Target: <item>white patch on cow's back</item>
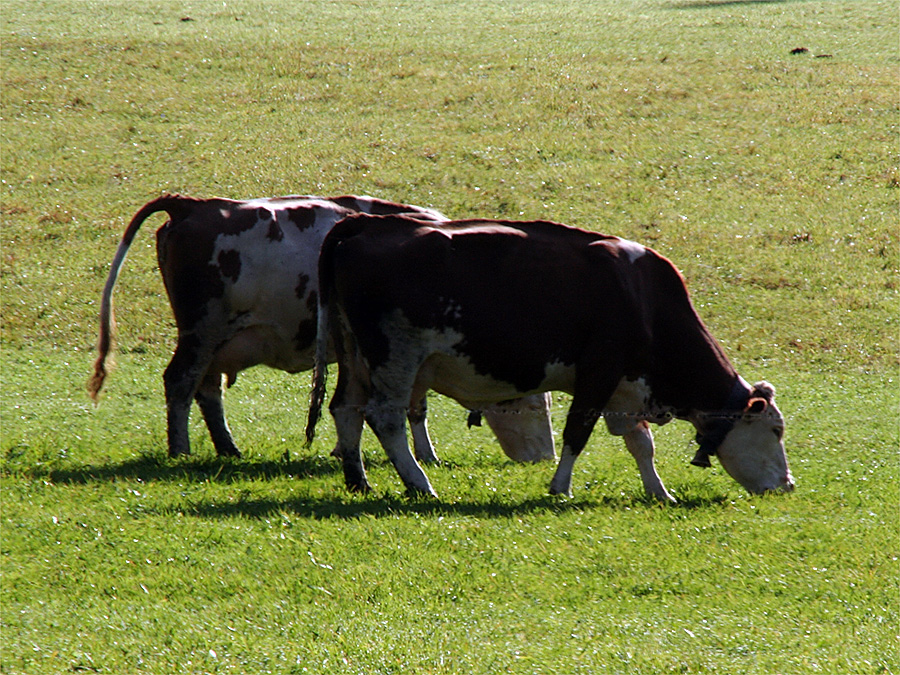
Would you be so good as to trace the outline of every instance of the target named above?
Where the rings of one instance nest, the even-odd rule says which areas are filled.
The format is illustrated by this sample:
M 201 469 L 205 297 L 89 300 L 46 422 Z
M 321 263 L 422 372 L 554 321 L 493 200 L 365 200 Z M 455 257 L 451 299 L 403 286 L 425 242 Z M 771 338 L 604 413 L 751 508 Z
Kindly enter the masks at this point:
M 448 320 L 459 320 L 462 316 L 462 305 L 455 299 L 441 296 L 438 300 L 442 309 L 442 316 Z
M 298 207 L 312 207 L 316 206 L 331 209 L 341 208 L 333 203 L 326 200 L 326 199 L 314 196 L 287 196 L 289 197 L 267 198 L 261 198 L 251 199 L 243 202 L 243 206 L 250 209 L 265 208 L 273 211 L 288 210 Z
M 634 263 L 639 258 L 646 254 L 646 248 L 639 243 L 624 239 L 618 238 L 617 244 L 618 248 L 624 252 L 628 258 L 629 262 Z

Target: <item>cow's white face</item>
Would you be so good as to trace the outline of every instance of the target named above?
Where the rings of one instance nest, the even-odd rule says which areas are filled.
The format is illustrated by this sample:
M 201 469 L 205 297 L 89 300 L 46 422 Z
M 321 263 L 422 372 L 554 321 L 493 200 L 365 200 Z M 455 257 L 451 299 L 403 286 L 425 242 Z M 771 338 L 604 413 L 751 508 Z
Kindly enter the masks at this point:
M 793 491 L 794 482 L 789 469 L 783 442 L 784 418 L 772 400 L 761 398 L 751 398 L 744 412 L 719 446 L 717 453 L 720 463 L 733 478 L 751 493 L 761 493 L 769 491 Z

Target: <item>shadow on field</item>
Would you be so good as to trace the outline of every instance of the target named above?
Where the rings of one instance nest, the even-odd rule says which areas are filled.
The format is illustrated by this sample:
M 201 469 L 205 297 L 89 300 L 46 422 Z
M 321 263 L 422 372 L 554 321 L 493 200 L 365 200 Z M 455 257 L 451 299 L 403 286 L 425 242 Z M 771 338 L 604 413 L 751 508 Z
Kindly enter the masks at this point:
M 348 494 L 335 497 L 309 498 L 280 500 L 260 499 L 242 499 L 236 502 L 193 504 L 185 513 L 203 518 L 234 518 L 265 519 L 284 513 L 317 520 L 338 519 L 379 518 L 414 515 L 430 517 L 453 516 L 466 516 L 478 518 L 502 518 L 528 515 L 535 512 L 559 514 L 600 509 L 619 511 L 637 507 L 667 509 L 678 511 L 699 509 L 725 504 L 729 501 L 725 496 L 706 497 L 700 496 L 684 499 L 673 505 L 663 505 L 656 500 L 643 494 L 576 498 L 564 498 L 547 494 L 536 497 L 524 498 L 520 501 L 502 501 L 491 499 L 480 501 L 443 501 L 439 499 L 417 498 L 389 495 L 354 498 Z
M 165 482 L 197 484 L 212 483 L 227 484 L 258 480 L 263 481 L 281 478 L 300 479 L 331 475 L 337 482 L 333 494 L 276 499 L 254 497 L 243 493 L 234 501 L 201 501 L 164 508 L 164 512 L 177 512 L 201 518 L 233 518 L 266 519 L 284 512 L 311 519 L 355 519 L 369 517 L 379 518 L 414 515 L 423 516 L 467 516 L 479 518 L 499 518 L 521 516 L 536 512 L 562 513 L 600 509 L 619 511 L 631 508 L 689 510 L 713 507 L 728 503 L 728 496 L 703 492 L 691 494 L 691 490 L 684 489 L 677 505 L 664 505 L 641 492 L 604 495 L 589 489 L 572 499 L 549 495 L 496 498 L 450 501 L 390 494 L 353 495 L 345 490 L 339 465 L 332 458 L 314 455 L 291 460 L 201 459 L 174 459 L 153 455 L 144 455 L 116 463 L 59 468 L 31 468 L 25 472 L 33 478 L 44 478 L 56 484 L 78 485 L 124 481 L 144 483 Z
M 57 484 L 84 484 L 92 482 L 106 482 L 120 480 L 130 480 L 142 482 L 163 481 L 181 481 L 188 480 L 194 483 L 208 481 L 223 483 L 251 480 L 267 480 L 279 477 L 314 477 L 334 474 L 337 470 L 334 461 L 320 456 L 311 456 L 288 460 L 255 461 L 222 459 L 162 459 L 155 456 L 146 455 L 116 463 L 97 465 L 90 464 L 79 467 L 52 469 L 42 472 L 30 471 L 36 476 L 40 474 Z
M 258 500 L 247 500 L 236 503 L 202 504 L 192 506 L 189 511 L 190 515 L 205 518 L 238 518 L 263 519 L 286 513 L 302 518 L 321 520 L 335 519 L 344 520 L 364 518 L 381 518 L 413 515 L 429 517 L 454 516 L 467 516 L 477 518 L 502 518 L 527 515 L 534 512 L 564 513 L 574 511 L 583 511 L 598 507 L 602 503 L 592 500 L 564 500 L 548 495 L 515 502 L 502 502 L 491 500 L 446 502 L 442 501 L 388 496 L 365 498 L 353 502 L 351 497 L 325 497 L 318 499 Z

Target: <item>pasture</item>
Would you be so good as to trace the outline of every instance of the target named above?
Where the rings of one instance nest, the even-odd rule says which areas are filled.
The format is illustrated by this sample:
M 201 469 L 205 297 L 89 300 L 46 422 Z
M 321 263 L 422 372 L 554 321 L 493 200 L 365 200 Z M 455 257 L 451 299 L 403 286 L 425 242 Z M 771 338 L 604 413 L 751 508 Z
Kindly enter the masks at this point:
M 354 673 L 900 674 L 900 477 L 898 423 L 898 267 L 900 14 L 887 0 L 734 0 L 302 1 L 4 0 L 0 8 L 2 67 L 0 182 L 0 673 Z M 167 458 L 162 373 L 175 342 L 174 324 L 157 270 L 151 220 L 135 241 L 117 287 L 116 365 L 99 408 L 83 389 L 92 365 L 100 293 L 122 230 L 141 205 L 164 192 L 243 198 L 289 194 L 365 194 L 437 208 L 453 217 L 545 218 L 634 239 L 661 251 L 682 270 L 700 314 L 745 379 L 772 381 L 787 421 L 786 448 L 798 489 L 787 496 L 749 496 L 721 470 L 691 467 L 693 429 L 681 421 L 656 429 L 659 473 L 680 504 L 666 508 L 644 497 L 635 464 L 620 442 L 598 427 L 576 467 L 572 499 L 546 495 L 554 466 L 508 462 L 485 427 L 466 430 L 464 410 L 451 401 L 432 396 L 429 422 L 442 465 L 426 468 L 441 500 L 409 500 L 371 433 L 363 438 L 374 495 L 348 495 L 338 463 L 327 455 L 335 439 L 330 417 L 320 422 L 315 446 L 302 448 L 310 377 L 256 369 L 243 374 L 224 400 L 243 459 L 217 460 L 196 408 L 192 418 L 192 458 Z M 553 427 L 561 432 L 566 400 L 556 396 Z

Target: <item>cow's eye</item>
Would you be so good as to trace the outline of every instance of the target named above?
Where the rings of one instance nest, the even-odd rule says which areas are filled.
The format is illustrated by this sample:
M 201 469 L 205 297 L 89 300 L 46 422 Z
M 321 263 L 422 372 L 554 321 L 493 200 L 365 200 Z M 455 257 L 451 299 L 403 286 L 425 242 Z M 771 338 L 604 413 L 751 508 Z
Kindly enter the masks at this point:
M 784 431 L 784 427 L 776 427 L 772 430 L 778 440 L 781 441 L 783 436 Z

